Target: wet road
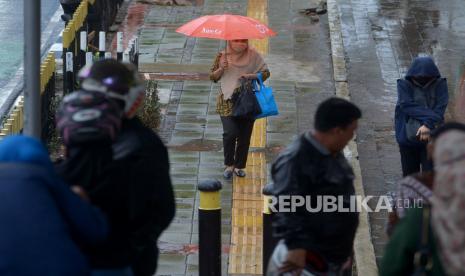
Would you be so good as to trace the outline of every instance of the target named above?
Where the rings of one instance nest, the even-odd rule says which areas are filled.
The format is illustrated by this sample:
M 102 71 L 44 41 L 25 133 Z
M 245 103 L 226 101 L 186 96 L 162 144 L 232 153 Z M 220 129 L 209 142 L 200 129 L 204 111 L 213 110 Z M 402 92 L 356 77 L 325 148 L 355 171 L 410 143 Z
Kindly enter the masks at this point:
M 23 18 L 23 0 L 0 0 L 0 87 L 2 87 L 17 70 L 23 58 L 23 29 L 24 25 Z M 41 26 L 43 31 L 45 29 L 50 19 L 56 11 L 59 5 L 59 0 L 42 0 L 42 15 Z
M 404 75 L 410 64 L 413 57 L 423 54 L 432 55 L 436 61 L 443 76 L 447 77 L 451 99 L 447 116 L 453 116 L 454 95 L 458 94 L 457 89 L 464 65 L 465 39 L 465 2 L 458 0 L 437 1 L 421 0 L 339 0 L 344 42 L 348 64 L 349 84 L 352 100 L 362 107 L 364 114 L 358 134 L 358 143 L 365 190 L 366 195 L 383 195 L 395 188 L 395 182 L 401 177 L 400 158 L 394 136 L 393 123 L 394 109 L 397 97 L 396 90 L 396 79 Z M 377 258 L 382 256 L 386 238 L 383 232 L 386 219 L 384 213 L 371 213 L 370 217 L 372 225 L 372 234 Z

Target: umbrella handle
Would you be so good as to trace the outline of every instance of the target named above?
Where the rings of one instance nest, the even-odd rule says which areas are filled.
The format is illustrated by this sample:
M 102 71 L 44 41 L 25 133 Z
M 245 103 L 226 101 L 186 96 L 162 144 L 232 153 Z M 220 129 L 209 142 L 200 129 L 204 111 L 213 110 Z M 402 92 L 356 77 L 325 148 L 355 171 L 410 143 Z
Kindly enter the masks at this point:
M 229 62 L 227 56 L 228 55 L 227 52 L 227 46 L 225 49 L 224 57 L 226 64 L 227 67 Z M 221 55 L 223 55 L 222 53 Z
M 227 41 L 226 40 L 225 55 L 225 59 L 228 66 L 229 64 L 227 63 L 229 63 L 228 59 L 228 55 L 227 51 L 228 47 L 227 47 L 229 42 Z

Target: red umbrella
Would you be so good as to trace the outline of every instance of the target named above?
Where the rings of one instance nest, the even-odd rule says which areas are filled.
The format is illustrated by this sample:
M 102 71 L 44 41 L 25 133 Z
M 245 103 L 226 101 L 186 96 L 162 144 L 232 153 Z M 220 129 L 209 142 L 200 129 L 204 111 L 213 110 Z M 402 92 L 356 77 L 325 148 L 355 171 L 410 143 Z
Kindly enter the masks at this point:
M 218 39 L 225 40 L 248 39 L 263 39 L 263 38 L 276 35 L 276 33 L 267 26 L 260 22 L 252 18 L 238 15 L 224 14 L 222 15 L 212 15 L 200 17 L 189 22 L 177 29 L 176 32 L 184 34 L 188 36 Z

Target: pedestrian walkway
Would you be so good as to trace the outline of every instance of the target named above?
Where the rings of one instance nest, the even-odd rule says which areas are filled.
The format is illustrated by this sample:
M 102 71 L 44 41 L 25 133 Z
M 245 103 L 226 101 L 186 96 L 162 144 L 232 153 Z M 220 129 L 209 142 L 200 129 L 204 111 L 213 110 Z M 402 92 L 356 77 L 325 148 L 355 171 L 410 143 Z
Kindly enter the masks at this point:
M 256 121 L 247 167 L 247 178 L 223 181 L 222 198 L 222 239 L 223 243 L 222 274 L 262 275 L 261 247 L 262 241 L 262 208 L 261 189 L 269 180 L 269 166 L 278 152 L 299 133 L 310 128 L 312 121 L 312 115 L 319 101 L 334 94 L 334 85 L 332 81 L 329 38 L 326 17 L 321 17 L 321 23 L 312 22 L 310 18 L 298 13 L 299 9 L 308 8 L 310 4 L 308 0 L 271 1 L 261 0 L 206 0 L 193 7 L 174 7 L 150 6 L 134 3 L 130 10 L 145 10 L 145 18 L 140 33 L 140 71 L 145 72 L 146 78 L 157 80 L 161 101 L 163 105 L 163 118 L 159 133 L 169 146 L 172 178 L 176 195 L 177 213 L 172 225 L 161 237 L 159 243 L 161 253 L 157 275 L 198 275 L 198 226 L 197 213 L 199 198 L 196 184 L 203 179 L 221 179 L 223 170 L 222 127 L 220 119 L 215 110 L 218 85 L 208 81 L 208 73 L 216 54 L 224 44 L 215 40 L 188 38 L 176 33 L 175 28 L 192 19 L 207 14 L 231 13 L 251 16 L 268 23 L 279 35 L 268 40 L 252 41 L 252 45 L 264 55 L 272 73 L 269 83 L 274 89 L 276 99 L 280 108 L 280 116 Z

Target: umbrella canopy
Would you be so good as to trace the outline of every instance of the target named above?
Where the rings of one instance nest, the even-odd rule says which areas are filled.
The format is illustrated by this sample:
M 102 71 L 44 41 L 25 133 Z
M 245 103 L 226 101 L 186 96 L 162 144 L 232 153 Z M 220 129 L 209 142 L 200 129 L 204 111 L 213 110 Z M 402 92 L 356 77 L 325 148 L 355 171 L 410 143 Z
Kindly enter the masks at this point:
M 267 37 L 276 35 L 276 33 L 267 26 L 260 22 L 252 18 L 238 15 L 224 14 L 222 15 L 212 15 L 200 17 L 189 22 L 177 29 L 176 32 L 184 34 L 188 36 L 218 39 L 224 40 L 247 39 L 261 39 Z

